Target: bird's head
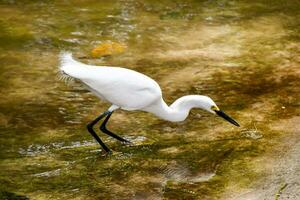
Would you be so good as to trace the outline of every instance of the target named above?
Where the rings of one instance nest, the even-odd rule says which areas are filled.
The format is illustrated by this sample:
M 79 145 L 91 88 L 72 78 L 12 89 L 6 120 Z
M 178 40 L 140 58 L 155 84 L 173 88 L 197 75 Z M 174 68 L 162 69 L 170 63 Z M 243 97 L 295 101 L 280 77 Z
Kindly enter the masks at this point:
M 221 110 L 219 108 L 216 104 L 210 97 L 204 96 L 201 97 L 205 99 L 202 99 L 201 105 L 202 109 L 203 109 L 209 112 L 217 115 L 221 117 L 232 124 L 236 126 L 240 126 L 236 121 L 226 114 Z

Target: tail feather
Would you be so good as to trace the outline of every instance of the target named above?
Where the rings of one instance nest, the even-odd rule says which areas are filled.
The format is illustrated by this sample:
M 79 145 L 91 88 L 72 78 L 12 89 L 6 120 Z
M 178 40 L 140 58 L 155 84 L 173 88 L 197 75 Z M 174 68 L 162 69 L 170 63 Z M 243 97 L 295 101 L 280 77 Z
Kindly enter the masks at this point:
M 61 52 L 59 58 L 60 60 L 60 64 L 59 69 L 61 72 L 61 73 L 77 79 L 81 79 L 80 78 L 84 68 L 84 64 L 81 63 L 73 59 L 72 54 L 73 53 L 67 52 Z
M 70 64 L 68 63 L 72 63 L 76 60 L 74 60 L 71 52 L 67 52 L 63 51 L 64 52 L 61 52 L 59 56 L 60 62 L 60 68 L 61 70 L 64 66 Z

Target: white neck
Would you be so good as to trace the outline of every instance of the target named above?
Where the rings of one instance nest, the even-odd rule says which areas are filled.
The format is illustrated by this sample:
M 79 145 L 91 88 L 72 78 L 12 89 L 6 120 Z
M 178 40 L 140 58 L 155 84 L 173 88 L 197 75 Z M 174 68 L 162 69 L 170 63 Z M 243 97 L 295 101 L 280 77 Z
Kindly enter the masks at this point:
M 169 107 L 162 98 L 160 101 L 153 105 L 145 109 L 145 110 L 154 114 L 160 118 L 170 121 L 175 122 L 184 121 L 187 117 L 189 113 L 192 108 L 198 108 L 205 109 L 207 104 L 207 98 L 209 97 L 198 95 L 187 95 L 189 96 L 184 96 L 178 99 L 172 104 Z

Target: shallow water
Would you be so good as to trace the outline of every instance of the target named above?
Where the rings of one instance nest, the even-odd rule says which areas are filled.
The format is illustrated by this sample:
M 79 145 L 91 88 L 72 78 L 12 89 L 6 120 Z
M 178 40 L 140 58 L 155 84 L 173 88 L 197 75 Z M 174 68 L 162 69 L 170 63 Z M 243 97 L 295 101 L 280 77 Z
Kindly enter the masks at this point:
M 276 180 L 276 173 L 272 174 L 266 163 L 276 162 L 277 157 L 283 158 L 286 149 L 299 140 L 299 134 L 300 80 L 300 1 L 268 1 L 260 0 L 250 1 L 166 1 L 98 1 L 94 0 L 82 1 L 25 1 L 3 0 L 0 4 L 0 88 L 1 93 L 0 104 L 0 194 L 3 198 L 60 199 L 242 199 L 244 193 L 253 192 L 272 177 Z M 123 145 L 104 135 L 103 139 L 116 153 L 107 157 L 103 156 L 101 150 L 85 129 L 85 125 L 108 107 L 108 103 L 99 100 L 75 82 L 67 85 L 57 77 L 58 55 L 61 50 L 71 51 L 82 62 L 101 65 L 124 66 L 146 74 L 158 81 L 162 88 L 165 100 L 170 103 L 180 96 L 191 94 L 202 94 L 211 96 L 220 107 L 239 121 L 243 128 L 238 129 L 219 119 L 199 110 L 193 110 L 186 122 L 174 123 L 162 121 L 147 113 L 116 111 L 109 123 L 111 130 L 132 141 L 134 145 Z M 91 50 L 98 45 L 106 42 L 116 42 L 127 46 L 122 53 L 96 59 L 91 56 Z M 270 186 L 266 199 L 274 199 L 277 191 L 286 183 L 291 198 L 298 196 L 293 188 L 300 179 L 282 176 Z M 300 177 L 299 170 L 294 169 L 285 173 Z M 282 172 L 275 164 L 271 170 Z M 292 158 L 296 159 L 294 152 Z M 293 164 L 293 159 L 288 162 Z

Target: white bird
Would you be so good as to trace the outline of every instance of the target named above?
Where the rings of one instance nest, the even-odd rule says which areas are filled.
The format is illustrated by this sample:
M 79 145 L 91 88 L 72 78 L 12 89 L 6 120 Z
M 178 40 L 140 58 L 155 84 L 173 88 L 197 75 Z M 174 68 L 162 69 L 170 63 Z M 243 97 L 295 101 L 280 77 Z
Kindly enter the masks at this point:
M 107 110 L 87 125 L 87 129 L 108 154 L 111 150 L 106 146 L 98 136 L 93 129 L 94 125 L 103 118 L 106 117 L 100 127 L 101 131 L 122 142 L 130 142 L 107 130 L 106 124 L 113 112 L 118 109 L 129 110 L 139 110 L 151 113 L 164 120 L 175 122 L 184 121 L 192 108 L 199 108 L 220 116 L 234 125 L 239 126 L 237 122 L 221 111 L 215 103 L 210 97 L 201 95 L 190 95 L 181 97 L 169 106 L 165 102 L 163 99 L 161 89 L 157 82 L 145 75 L 129 69 L 119 67 L 97 66 L 88 65 L 74 60 L 71 53 L 62 53 L 60 58 L 61 62 L 60 66 L 60 70 L 63 74 L 78 80 L 99 98 L 112 104 Z

